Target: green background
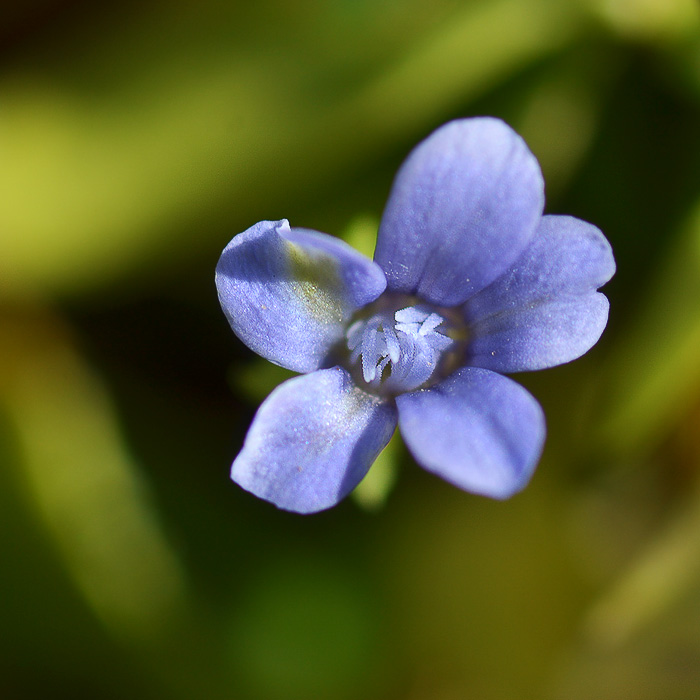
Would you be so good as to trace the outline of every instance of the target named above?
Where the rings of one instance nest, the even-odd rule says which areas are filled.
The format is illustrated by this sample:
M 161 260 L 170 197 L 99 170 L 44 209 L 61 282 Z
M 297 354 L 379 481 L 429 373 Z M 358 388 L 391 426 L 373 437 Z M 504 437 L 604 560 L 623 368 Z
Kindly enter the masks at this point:
M 0 698 L 275 700 L 318 699 L 425 700 L 697 700 L 700 683 L 700 6 L 693 0 L 308 0 L 295 2 L 14 0 L 0 11 Z M 611 301 L 610 324 L 599 345 L 573 365 L 517 377 L 542 401 L 550 434 L 538 472 L 525 492 L 502 504 L 462 493 L 419 469 L 396 439 L 354 497 L 325 513 L 305 518 L 278 511 L 232 485 L 227 474 L 258 404 L 286 374 L 254 356 L 233 336 L 217 302 L 212 272 L 229 238 L 261 219 L 279 219 L 339 235 L 371 255 L 376 227 L 395 171 L 412 146 L 447 119 L 482 114 L 499 115 L 523 135 L 542 165 L 547 185 L 547 212 L 572 214 L 599 225 L 613 243 L 619 272 L 605 290 Z

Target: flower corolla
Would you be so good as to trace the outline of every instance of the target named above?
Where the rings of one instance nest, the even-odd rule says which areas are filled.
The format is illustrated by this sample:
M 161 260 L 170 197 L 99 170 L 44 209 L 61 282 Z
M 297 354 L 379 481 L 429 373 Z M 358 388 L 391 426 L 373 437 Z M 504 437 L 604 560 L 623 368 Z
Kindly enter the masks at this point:
M 412 150 L 396 176 L 381 222 L 373 262 L 336 237 L 290 226 L 286 220 L 260 222 L 233 238 L 223 252 L 215 272 L 219 299 L 234 332 L 249 348 L 272 362 L 303 375 L 283 382 L 261 405 L 232 468 L 232 479 L 245 489 L 283 509 L 303 513 L 319 512 L 338 503 L 360 482 L 397 427 L 418 465 L 467 491 L 503 500 L 526 486 L 541 455 L 545 436 L 544 412 L 531 394 L 505 374 L 548 368 L 578 358 L 597 342 L 608 319 L 608 300 L 597 290 L 614 275 L 615 265 L 609 242 L 595 226 L 570 216 L 544 215 L 544 186 L 539 164 L 520 136 L 499 119 L 484 117 L 450 121 Z

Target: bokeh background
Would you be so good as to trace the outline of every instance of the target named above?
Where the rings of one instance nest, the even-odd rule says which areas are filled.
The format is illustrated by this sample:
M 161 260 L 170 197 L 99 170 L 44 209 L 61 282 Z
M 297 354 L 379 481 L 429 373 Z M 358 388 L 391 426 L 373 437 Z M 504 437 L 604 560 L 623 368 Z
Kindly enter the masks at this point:
M 258 2 L 165 0 L 13 0 L 0 10 L 0 698 L 275 700 L 337 699 L 476 700 L 696 700 L 700 695 L 700 9 L 696 0 L 269 0 Z M 329 512 L 310 517 L 287 514 L 239 490 L 227 476 L 258 403 L 287 374 L 255 357 L 233 336 L 217 302 L 212 273 L 229 238 L 261 219 L 280 219 L 339 235 L 371 255 L 378 220 L 397 167 L 413 145 L 450 118 L 486 114 L 502 117 L 523 135 L 541 162 L 547 184 L 547 212 L 572 214 L 598 224 L 613 243 L 619 272 L 606 289 L 613 310 L 602 342 L 574 364 L 518 378 L 540 399 L 548 416 L 549 438 L 539 469 L 526 491 L 503 504 L 464 494 L 419 469 L 396 439 L 355 496 Z

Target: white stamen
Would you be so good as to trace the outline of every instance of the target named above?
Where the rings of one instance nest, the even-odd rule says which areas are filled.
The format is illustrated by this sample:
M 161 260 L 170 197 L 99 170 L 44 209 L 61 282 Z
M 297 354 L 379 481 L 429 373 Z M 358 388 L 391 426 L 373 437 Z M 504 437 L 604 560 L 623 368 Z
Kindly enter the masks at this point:
M 378 333 L 374 324 L 371 325 L 368 323 L 364 330 L 362 344 L 362 364 L 363 376 L 366 382 L 370 383 L 375 379 L 378 359 L 376 349 Z
M 384 329 L 384 335 L 388 353 L 392 363 L 396 363 L 399 361 L 401 353 L 399 342 L 394 329 L 388 324 Z
M 431 313 L 422 324 L 420 328 L 419 333 L 422 337 L 433 331 L 436 327 L 440 325 L 443 321 L 442 317 L 435 313 Z
M 429 314 L 420 310 L 415 307 L 406 307 L 395 312 L 394 317 L 397 322 L 402 323 L 422 323 L 429 315 Z
M 446 318 L 424 306 L 395 310 L 378 311 L 366 318 L 353 322 L 345 333 L 350 363 L 361 370 L 362 378 L 368 389 L 395 394 L 411 391 L 425 385 L 439 367 L 442 353 L 456 343 L 440 326 L 446 324 Z

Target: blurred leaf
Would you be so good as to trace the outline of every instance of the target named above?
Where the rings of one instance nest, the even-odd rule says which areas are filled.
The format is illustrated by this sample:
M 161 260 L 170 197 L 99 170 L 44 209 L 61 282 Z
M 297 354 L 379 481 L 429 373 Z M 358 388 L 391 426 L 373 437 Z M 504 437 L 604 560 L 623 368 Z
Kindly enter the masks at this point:
M 374 251 L 376 244 L 379 222 L 373 215 L 358 215 L 348 225 L 342 235 L 342 237 L 347 243 L 367 257 L 372 259 L 374 255 Z
M 397 431 L 392 438 L 386 448 L 381 452 L 364 478 L 352 493 L 352 497 L 359 505 L 367 510 L 376 510 L 382 507 L 392 490 L 397 480 L 400 454 L 400 448 L 403 443 Z
M 670 607 L 678 603 L 689 590 L 700 587 L 700 490 L 672 516 L 672 520 L 632 562 L 588 612 L 585 623 L 586 631 L 591 642 L 606 650 L 624 644 L 643 627 L 654 622 Z
M 422 43 L 416 42 L 397 63 L 358 94 L 347 106 L 353 121 L 372 125 L 375 135 L 384 139 L 413 131 L 425 124 L 439 120 L 444 113 L 484 90 L 493 87 L 528 64 L 565 45 L 585 27 L 580 2 L 559 3 L 554 0 L 493 0 L 489 2 L 467 3 L 437 31 L 428 34 Z
M 184 582 L 179 563 L 164 537 L 137 470 L 125 448 L 116 423 L 115 413 L 99 381 L 78 355 L 64 327 L 56 318 L 42 314 L 4 313 L 0 327 L 0 347 L 4 356 L 0 368 L 0 399 L 16 431 L 28 493 L 71 577 L 99 618 L 115 635 L 133 640 L 161 635 L 170 616 L 183 605 Z
M 600 17 L 621 34 L 639 39 L 666 41 L 691 34 L 697 31 L 700 18 L 700 8 L 696 0 L 592 0 L 593 7 L 599 12 Z
M 251 575 L 250 590 L 239 598 L 231 627 L 230 651 L 233 668 L 238 678 L 252 691 L 253 697 L 282 700 L 363 697 L 375 670 L 375 655 L 379 641 L 375 607 L 368 596 L 365 585 L 354 576 L 352 571 L 314 559 L 313 553 L 307 552 L 305 556 L 292 560 L 283 558 Z
M 561 519 L 563 513 L 558 501 L 535 483 L 509 501 L 499 502 L 466 494 L 428 474 L 420 473 L 414 490 L 401 489 L 390 501 L 394 518 L 382 520 L 375 546 L 390 595 L 390 608 L 395 627 L 392 635 L 404 658 L 405 679 L 411 697 L 508 698 L 541 698 L 541 685 L 557 661 L 581 602 L 582 588 L 571 570 Z
M 295 373 L 259 357 L 255 357 L 249 362 L 242 366 L 233 365 L 229 372 L 229 380 L 232 388 L 244 398 L 255 404 L 261 403 L 276 387 L 284 381 L 298 375 Z
M 609 359 L 602 394 L 608 402 L 608 409 L 603 417 L 601 435 L 604 445 L 616 455 L 632 456 L 646 453 L 655 447 L 673 423 L 687 408 L 697 394 L 700 383 L 700 251 L 700 206 L 689 219 L 683 235 L 674 247 L 669 258 L 653 280 L 643 281 L 640 291 L 639 313 L 624 336 L 620 338 Z
M 595 51 L 587 48 L 562 57 L 537 75 L 537 83 L 523 101 L 524 111 L 517 124 L 517 129 L 536 156 L 542 169 L 546 185 L 547 200 L 551 201 L 566 187 L 595 142 L 607 97 L 619 74 L 621 61 L 615 52 L 597 47 Z

